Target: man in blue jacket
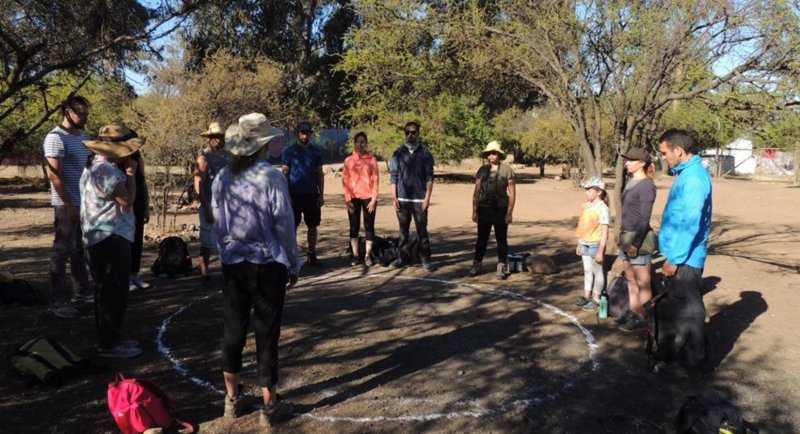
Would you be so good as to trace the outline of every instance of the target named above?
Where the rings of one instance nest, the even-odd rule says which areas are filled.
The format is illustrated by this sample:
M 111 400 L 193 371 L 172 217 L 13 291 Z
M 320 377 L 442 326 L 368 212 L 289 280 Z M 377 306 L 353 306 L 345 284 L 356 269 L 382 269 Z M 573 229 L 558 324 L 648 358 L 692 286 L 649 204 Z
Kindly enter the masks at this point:
M 408 121 L 404 129 L 406 140 L 393 154 L 390 161 L 391 190 L 394 204 L 399 224 L 399 256 L 392 266 L 401 267 L 410 263 L 411 257 L 409 238 L 410 221 L 413 217 L 417 233 L 420 258 L 425 271 L 434 271 L 431 261 L 430 238 L 427 230 L 428 212 L 433 185 L 434 159 L 429 150 L 419 143 L 420 126 L 418 122 Z
M 669 129 L 659 138 L 659 149 L 662 159 L 668 163 L 676 177 L 671 188 L 662 218 L 659 236 L 659 248 L 665 259 L 661 274 L 667 279 L 668 294 L 666 302 L 659 312 L 660 332 L 669 340 L 663 345 L 659 344 L 659 352 L 665 361 L 678 356 L 689 366 L 696 367 L 703 363 L 705 356 L 705 344 L 704 327 L 705 309 L 702 298 L 702 275 L 707 253 L 707 247 L 710 231 L 712 207 L 712 189 L 711 180 L 700 159 L 695 141 L 688 131 L 677 129 Z

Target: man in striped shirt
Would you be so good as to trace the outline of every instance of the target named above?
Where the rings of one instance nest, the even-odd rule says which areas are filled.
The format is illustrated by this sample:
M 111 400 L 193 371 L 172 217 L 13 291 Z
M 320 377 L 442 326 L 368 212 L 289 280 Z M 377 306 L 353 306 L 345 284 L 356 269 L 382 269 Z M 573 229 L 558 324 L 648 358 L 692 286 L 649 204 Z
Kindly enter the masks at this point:
M 62 103 L 61 110 L 63 117 L 62 122 L 47 134 L 43 142 L 44 154 L 47 162 L 51 196 L 51 203 L 54 208 L 54 221 L 55 235 L 50 265 L 50 291 L 48 295 L 49 311 L 58 317 L 67 318 L 76 318 L 79 314 L 72 302 L 89 302 L 93 300 L 92 290 L 88 278 L 83 248 L 80 217 L 80 178 L 91 152 L 82 142 L 90 138 L 83 130 L 87 120 L 89 111 L 89 103 L 84 97 L 72 96 Z M 72 292 L 66 281 L 66 264 L 69 259 L 72 278 Z

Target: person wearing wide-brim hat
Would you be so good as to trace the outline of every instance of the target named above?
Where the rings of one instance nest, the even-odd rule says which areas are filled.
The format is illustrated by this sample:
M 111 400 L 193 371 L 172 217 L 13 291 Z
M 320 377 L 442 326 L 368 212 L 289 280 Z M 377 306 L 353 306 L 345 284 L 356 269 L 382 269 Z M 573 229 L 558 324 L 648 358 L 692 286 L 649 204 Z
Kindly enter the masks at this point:
M 620 156 L 625 159 L 625 167 L 627 174 L 621 197 L 621 231 L 618 238 L 619 254 L 627 280 L 629 296 L 629 309 L 619 320 L 619 329 L 626 331 L 634 331 L 646 328 L 644 305 L 652 298 L 651 281 L 651 261 L 653 252 L 646 249 L 653 247 L 644 242 L 649 237 L 654 240 L 655 234 L 648 234 L 652 231 L 650 220 L 657 191 L 653 178 L 655 173 L 650 154 L 643 148 L 632 148 Z
M 242 366 L 242 351 L 245 345 L 251 310 L 254 321 L 257 358 L 257 378 L 262 391 L 264 406 L 260 413 L 260 424 L 273 426 L 292 414 L 292 405 L 279 400 L 275 388 L 278 381 L 278 363 L 277 352 L 283 306 L 287 288 L 295 285 L 302 262 L 298 254 L 292 205 L 285 176 L 265 160 L 270 140 L 283 135 L 282 131 L 271 126 L 264 114 L 252 113 L 241 117 L 238 122 L 227 129 L 225 138 L 227 146 L 233 156 L 230 166 L 222 170 L 213 182 L 211 204 L 219 239 L 220 258 L 225 282 L 223 291 L 224 305 L 224 334 L 222 348 L 222 370 L 227 393 L 224 399 L 224 417 L 238 417 L 242 402 L 241 398 L 240 373 Z
M 508 165 L 501 162 L 505 159 L 506 153 L 499 142 L 492 140 L 479 155 L 488 161 L 477 171 L 472 203 L 473 207 L 472 220 L 477 223 L 477 238 L 473 262 L 468 274 L 472 277 L 476 276 L 482 272 L 482 261 L 486 252 L 489 236 L 493 226 L 497 245 L 497 253 L 498 261 L 496 269 L 497 277 L 501 279 L 507 278 L 508 274 L 507 259 L 508 253 L 507 232 L 509 224 L 513 222 L 513 212 L 516 198 L 515 179 L 514 170 Z
M 217 236 L 213 229 L 214 220 L 209 203 L 211 199 L 211 185 L 220 170 L 228 165 L 230 161 L 230 154 L 225 149 L 225 132 L 218 122 L 212 122 L 200 136 L 205 138 L 206 146 L 196 159 L 196 170 L 194 176 L 194 187 L 200 203 L 198 210 L 200 235 L 200 256 L 198 261 L 201 274 L 201 282 L 204 287 L 212 287 L 212 282 L 209 272 L 209 260 L 211 252 L 217 250 Z
M 136 196 L 135 174 L 138 164 L 129 157 L 144 144 L 145 140 L 127 127 L 118 125 L 108 125 L 101 128 L 97 140 L 87 140 L 83 143 L 93 152 L 80 179 L 81 202 L 80 213 L 84 243 L 87 247 L 89 266 L 95 284 L 95 322 L 99 339 L 98 354 L 103 357 L 116 358 L 130 358 L 140 355 L 142 351 L 137 342 L 125 339 L 121 329 L 127 305 L 131 267 L 131 248 L 135 232 L 135 219 L 133 206 Z

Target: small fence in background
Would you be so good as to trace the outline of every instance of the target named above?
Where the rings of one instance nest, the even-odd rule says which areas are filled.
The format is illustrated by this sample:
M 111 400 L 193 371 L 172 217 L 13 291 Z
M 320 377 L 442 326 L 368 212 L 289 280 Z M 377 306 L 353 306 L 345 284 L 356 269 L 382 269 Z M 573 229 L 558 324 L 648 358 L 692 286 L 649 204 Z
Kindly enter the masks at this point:
M 755 161 L 755 167 L 753 179 L 757 181 L 771 181 L 792 183 L 795 185 L 800 185 L 800 169 L 797 164 L 800 163 L 800 148 L 789 149 L 773 148 L 753 149 L 753 157 Z

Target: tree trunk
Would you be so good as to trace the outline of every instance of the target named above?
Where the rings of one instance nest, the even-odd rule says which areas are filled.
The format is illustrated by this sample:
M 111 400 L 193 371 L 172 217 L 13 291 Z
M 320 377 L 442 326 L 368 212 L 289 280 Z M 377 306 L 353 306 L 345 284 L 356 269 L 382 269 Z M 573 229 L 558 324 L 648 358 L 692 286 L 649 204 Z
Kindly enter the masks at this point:
M 621 229 L 622 217 L 622 208 L 621 197 L 625 180 L 624 161 L 623 157 L 619 157 L 615 165 L 614 176 L 615 174 L 615 180 L 613 192 L 611 199 L 614 209 L 614 222 L 613 227 L 615 234 L 619 234 Z

